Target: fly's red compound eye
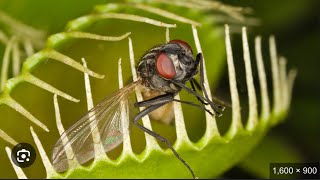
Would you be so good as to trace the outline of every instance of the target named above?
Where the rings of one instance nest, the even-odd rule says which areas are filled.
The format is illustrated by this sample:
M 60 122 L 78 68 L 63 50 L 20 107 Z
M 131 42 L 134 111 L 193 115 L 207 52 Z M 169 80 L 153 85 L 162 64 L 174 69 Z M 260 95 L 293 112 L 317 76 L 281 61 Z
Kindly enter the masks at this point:
M 171 59 L 164 53 L 160 53 L 156 61 L 156 69 L 159 75 L 167 79 L 172 79 L 176 74 L 175 68 L 173 63 Z
M 168 42 L 171 43 L 176 43 L 181 45 L 185 47 L 191 51 L 192 53 L 192 48 L 191 47 L 187 42 L 180 40 L 172 40 Z

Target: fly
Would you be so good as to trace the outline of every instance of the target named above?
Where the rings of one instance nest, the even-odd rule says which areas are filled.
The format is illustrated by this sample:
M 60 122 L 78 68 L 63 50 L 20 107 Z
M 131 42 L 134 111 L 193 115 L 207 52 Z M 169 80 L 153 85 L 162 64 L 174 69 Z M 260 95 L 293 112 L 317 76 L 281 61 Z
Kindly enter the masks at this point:
M 92 132 L 90 124 L 95 123 L 95 128 L 99 129 L 102 143 L 106 153 L 119 145 L 123 140 L 123 132 L 121 118 L 122 102 L 128 99 L 130 95 L 138 86 L 142 87 L 144 92 L 152 92 L 158 95 L 150 99 L 134 103 L 135 107 L 147 107 L 137 114 L 133 120 L 133 123 L 142 130 L 152 136 L 166 144 L 174 154 L 188 169 L 195 179 L 194 172 L 190 167 L 174 149 L 167 139 L 143 126 L 137 122 L 144 116 L 169 103 L 174 101 L 187 104 L 201 109 L 213 115 L 222 116 L 219 111 L 223 111 L 224 107 L 209 100 L 207 93 L 204 86 L 203 58 L 201 53 L 197 54 L 196 59 L 194 59 L 191 46 L 187 42 L 180 40 L 172 40 L 167 43 L 158 45 L 149 50 L 142 58 L 137 68 L 139 79 L 115 92 L 110 98 L 105 98 L 62 134 L 60 138 L 56 143 L 53 149 L 52 158 L 53 165 L 56 171 L 61 172 L 68 169 L 68 158 L 64 152 L 64 146 L 72 146 L 74 153 L 74 157 L 81 164 L 91 159 L 95 156 L 93 142 L 88 139 Z M 204 105 L 210 105 L 214 112 L 212 112 L 203 106 L 196 104 L 192 102 L 174 99 L 175 95 L 183 89 L 192 94 Z M 200 84 L 193 78 L 198 72 L 198 66 L 200 66 Z M 199 95 L 196 91 L 195 84 L 198 90 L 203 90 L 204 96 Z M 186 82 L 190 82 L 191 88 L 186 86 Z M 67 138 L 69 143 L 63 144 Z M 92 120 L 94 115 L 94 121 Z

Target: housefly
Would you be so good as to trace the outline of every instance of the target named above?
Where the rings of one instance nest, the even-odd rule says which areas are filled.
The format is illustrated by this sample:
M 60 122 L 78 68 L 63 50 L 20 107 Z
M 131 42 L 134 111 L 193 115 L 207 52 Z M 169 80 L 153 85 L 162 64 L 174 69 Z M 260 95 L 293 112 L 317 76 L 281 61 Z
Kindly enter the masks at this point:
M 174 101 L 187 104 L 201 109 L 213 115 L 220 116 L 224 107 L 209 100 L 207 93 L 204 87 L 203 62 L 202 54 L 199 52 L 194 60 L 191 46 L 187 42 L 180 40 L 172 40 L 167 43 L 158 45 L 150 49 L 142 58 L 137 68 L 138 74 L 138 80 L 122 88 L 116 92 L 109 98 L 105 98 L 61 135 L 60 139 L 56 143 L 53 150 L 52 159 L 54 168 L 59 172 L 64 171 L 68 169 L 68 158 L 64 150 L 64 146 L 71 146 L 74 152 L 74 157 L 81 164 L 91 159 L 95 156 L 93 142 L 88 139 L 93 131 L 90 126 L 92 124 L 94 128 L 98 128 L 105 153 L 118 146 L 123 140 L 123 130 L 121 118 L 122 102 L 129 98 L 130 94 L 134 92 L 135 88 L 142 87 L 143 92 L 152 92 L 157 95 L 149 99 L 135 103 L 135 107 L 147 107 L 134 117 L 133 123 L 142 130 L 166 144 L 180 161 L 188 168 L 194 178 L 196 178 L 192 170 L 189 166 L 179 155 L 173 148 L 171 144 L 165 138 L 143 126 L 138 123 L 139 119 L 157 109 L 169 103 Z M 194 95 L 200 101 L 202 105 L 196 104 L 192 102 L 174 99 L 175 95 L 183 89 Z M 194 77 L 198 72 L 198 66 L 200 66 L 200 84 L 195 81 Z M 200 90 L 203 90 L 204 96 L 199 95 L 196 91 L 195 86 Z M 214 113 L 204 107 L 203 105 L 210 105 Z M 186 86 L 186 82 L 190 82 L 191 88 Z M 68 139 L 66 144 L 62 143 Z

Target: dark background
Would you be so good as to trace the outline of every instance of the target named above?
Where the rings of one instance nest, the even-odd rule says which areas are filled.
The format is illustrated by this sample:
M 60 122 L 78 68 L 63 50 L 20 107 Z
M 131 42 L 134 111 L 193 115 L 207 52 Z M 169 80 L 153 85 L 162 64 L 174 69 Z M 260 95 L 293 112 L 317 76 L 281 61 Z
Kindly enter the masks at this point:
M 268 38 L 270 34 L 274 34 L 276 38 L 278 54 L 286 57 L 288 61 L 288 68 L 294 68 L 298 69 L 298 75 L 295 82 L 293 92 L 293 97 L 289 114 L 285 121 L 271 130 L 268 134 L 266 138 L 271 137 L 274 139 L 278 138 L 284 141 L 298 153 L 302 162 L 319 162 L 320 158 L 320 145 L 319 140 L 320 134 L 319 130 L 320 124 L 319 112 L 320 104 L 320 83 L 319 79 L 320 57 L 320 14 L 319 10 L 320 6 L 320 1 L 316 0 L 269 0 L 265 1 L 245 0 L 240 1 L 223 1 L 227 3 L 232 3 L 236 5 L 252 7 L 254 10 L 254 16 L 261 20 L 261 26 L 250 26 L 251 33 L 255 35 L 261 35 L 263 39 L 263 45 L 268 43 Z M 233 178 L 248 177 L 257 177 L 240 168 L 244 165 L 240 164 L 225 174 L 225 177 Z M 241 77 L 238 83 L 240 94 L 246 92 L 245 81 Z M 264 46 L 264 52 L 268 52 L 268 47 Z M 227 86 L 227 84 L 220 83 L 222 88 Z M 235 38 L 236 43 L 240 43 L 240 39 Z M 256 78 L 258 77 L 255 71 L 254 71 Z M 226 73 L 223 77 L 227 77 Z M 251 42 L 254 42 L 252 37 Z M 252 158 L 249 155 L 248 159 Z M 236 57 L 242 55 L 238 54 Z

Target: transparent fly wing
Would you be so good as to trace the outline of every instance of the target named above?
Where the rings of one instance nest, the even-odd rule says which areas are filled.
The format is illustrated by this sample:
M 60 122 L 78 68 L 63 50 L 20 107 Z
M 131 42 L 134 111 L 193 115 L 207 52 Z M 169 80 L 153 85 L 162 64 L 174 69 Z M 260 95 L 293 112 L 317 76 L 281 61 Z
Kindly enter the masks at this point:
M 101 142 L 103 145 L 105 152 L 107 152 L 115 148 L 122 142 L 123 138 L 122 113 L 128 113 L 128 98 L 134 90 L 136 86 L 140 84 L 140 81 L 136 81 L 119 90 L 108 98 L 103 99 L 102 101 L 89 111 L 79 120 L 63 133 L 53 148 L 52 159 L 52 164 L 56 171 L 61 172 L 67 170 L 69 168 L 69 160 L 75 159 L 81 164 L 86 162 L 96 156 L 94 149 L 94 142 L 91 135 L 94 129 L 98 128 L 100 136 Z M 71 157 L 67 156 L 65 149 L 71 146 L 74 153 Z M 125 112 L 121 112 L 124 108 Z

